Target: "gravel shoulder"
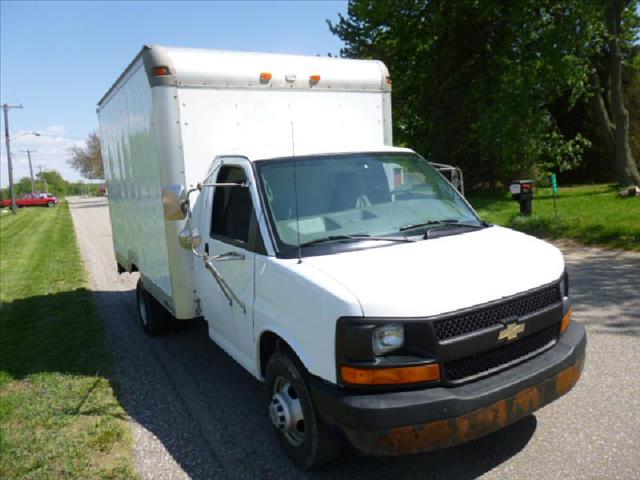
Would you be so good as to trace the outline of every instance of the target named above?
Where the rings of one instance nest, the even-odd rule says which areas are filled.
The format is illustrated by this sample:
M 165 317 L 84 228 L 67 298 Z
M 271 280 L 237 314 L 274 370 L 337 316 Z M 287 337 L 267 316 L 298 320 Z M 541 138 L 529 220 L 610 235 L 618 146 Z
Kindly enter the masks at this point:
M 561 244 L 569 269 L 575 309 L 574 319 L 586 325 L 588 332 L 587 359 L 583 377 L 571 393 L 516 424 L 472 443 L 443 451 L 396 458 L 364 458 L 349 453 L 321 472 L 305 473 L 290 465 L 271 433 L 263 401 L 262 386 L 208 339 L 205 324 L 178 329 L 160 338 L 147 338 L 138 326 L 135 311 L 135 274 L 117 275 L 106 199 L 70 198 L 70 204 L 79 244 L 107 333 L 107 345 L 113 355 L 119 399 L 131 419 L 135 444 L 134 455 L 139 474 L 143 479 L 212 478 L 343 478 L 351 480 L 370 478 L 516 478 L 521 479 L 610 478 L 629 479 L 640 478 L 640 339 L 640 254 Z

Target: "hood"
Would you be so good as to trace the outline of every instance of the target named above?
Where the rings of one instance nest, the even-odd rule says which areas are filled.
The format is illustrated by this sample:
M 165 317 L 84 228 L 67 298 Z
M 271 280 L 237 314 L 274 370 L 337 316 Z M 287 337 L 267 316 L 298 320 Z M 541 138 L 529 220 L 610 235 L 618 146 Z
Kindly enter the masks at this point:
M 404 317 L 423 317 L 449 312 L 500 299 L 547 284 L 559 279 L 565 269 L 562 254 L 556 247 L 530 236 L 501 227 L 494 226 L 477 231 L 410 243 L 404 243 L 337 254 L 304 258 L 305 263 L 314 267 L 344 286 L 358 298 L 365 316 Z

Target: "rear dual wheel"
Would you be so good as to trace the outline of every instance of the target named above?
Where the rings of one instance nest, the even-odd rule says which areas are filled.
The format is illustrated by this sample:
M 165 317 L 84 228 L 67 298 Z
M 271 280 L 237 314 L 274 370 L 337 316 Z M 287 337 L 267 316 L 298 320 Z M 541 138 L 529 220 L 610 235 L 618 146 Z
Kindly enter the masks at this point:
M 268 411 L 277 437 L 281 446 L 289 458 L 304 469 L 312 469 L 324 465 L 337 457 L 341 450 L 341 440 L 335 428 L 323 421 L 315 410 L 307 384 L 309 375 L 303 365 L 291 351 L 283 349 L 273 354 L 269 360 L 266 369 L 266 382 L 268 397 Z
M 167 330 L 168 318 L 168 313 L 164 307 L 145 289 L 141 278 L 138 279 L 136 290 L 136 296 L 138 317 L 143 329 L 148 335 L 153 336 L 161 335 Z

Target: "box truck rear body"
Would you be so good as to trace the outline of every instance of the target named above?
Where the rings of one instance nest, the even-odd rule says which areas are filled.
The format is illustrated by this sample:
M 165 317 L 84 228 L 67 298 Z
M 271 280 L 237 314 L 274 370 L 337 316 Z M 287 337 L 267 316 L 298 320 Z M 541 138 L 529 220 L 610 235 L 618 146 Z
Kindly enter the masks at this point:
M 272 54 L 248 53 L 152 46 L 144 48 L 97 104 L 115 250 L 118 263 L 127 271 L 138 270 L 143 273 L 149 289 L 177 318 L 187 319 L 200 315 L 194 280 L 192 255 L 175 241 L 185 222 L 164 221 L 161 199 L 161 187 L 168 184 L 193 185 L 203 181 L 213 159 L 220 154 L 245 154 L 248 148 L 255 152 L 315 153 L 319 151 L 350 151 L 362 146 L 373 148 L 392 144 L 391 127 L 390 80 L 386 68 L 381 62 Z

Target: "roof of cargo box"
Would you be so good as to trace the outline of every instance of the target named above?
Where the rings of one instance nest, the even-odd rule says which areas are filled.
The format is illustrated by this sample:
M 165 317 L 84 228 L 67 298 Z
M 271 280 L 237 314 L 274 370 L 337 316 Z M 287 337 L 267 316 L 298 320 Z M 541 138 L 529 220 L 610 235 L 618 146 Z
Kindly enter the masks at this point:
M 144 47 L 123 72 L 98 103 L 99 108 L 107 101 L 113 91 L 127 78 L 129 74 L 142 60 L 151 86 L 165 85 L 170 86 L 228 88 L 323 90 L 387 92 L 391 90 L 391 81 L 387 68 L 382 62 L 375 60 L 359 60 L 328 57 L 229 51 L 223 50 L 169 47 L 153 45 Z

